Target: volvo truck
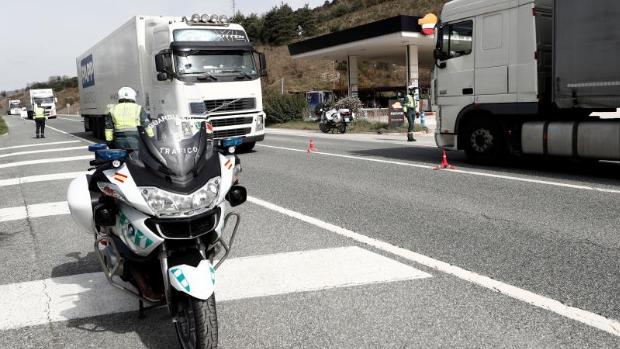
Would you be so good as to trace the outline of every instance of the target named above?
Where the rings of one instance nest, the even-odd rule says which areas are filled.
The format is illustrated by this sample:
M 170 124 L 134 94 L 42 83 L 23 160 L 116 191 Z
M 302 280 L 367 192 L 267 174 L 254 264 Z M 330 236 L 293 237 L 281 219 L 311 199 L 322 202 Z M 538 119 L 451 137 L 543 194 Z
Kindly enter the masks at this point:
M 506 154 L 557 156 L 601 160 L 620 160 L 620 119 L 603 119 L 593 116 L 600 112 L 615 111 L 620 105 L 620 1 L 616 0 L 454 0 L 444 4 L 434 53 L 435 63 L 432 85 L 434 102 L 438 107 L 439 116 L 435 139 L 439 147 L 454 150 L 464 150 L 471 161 L 481 163 L 490 163 Z
M 265 136 L 265 115 L 262 104 L 261 77 L 266 76 L 266 63 L 264 54 L 257 52 L 241 25 L 228 22 L 225 16 L 196 14 L 188 17 L 135 16 L 78 57 L 76 61 L 79 79 L 80 106 L 86 132 L 91 130 L 98 139 L 104 136 L 105 118 L 111 106 L 117 103 L 116 92 L 125 85 L 137 91 L 137 101 L 153 119 L 166 115 L 177 115 L 198 120 L 207 120 L 212 124 L 215 138 L 239 137 L 243 139 L 242 150 L 251 150 L 257 141 L 262 141 Z
M 56 118 L 57 114 L 56 109 L 56 102 L 57 100 L 54 94 L 52 89 L 31 89 L 28 91 L 27 110 L 27 115 L 29 119 L 32 119 L 34 114 L 34 108 L 35 104 L 39 106 L 44 109 L 44 113 L 47 118 L 50 119 Z
M 21 100 L 9 100 L 9 104 L 8 113 L 10 115 L 20 115 L 21 113 L 22 108 L 21 105 Z

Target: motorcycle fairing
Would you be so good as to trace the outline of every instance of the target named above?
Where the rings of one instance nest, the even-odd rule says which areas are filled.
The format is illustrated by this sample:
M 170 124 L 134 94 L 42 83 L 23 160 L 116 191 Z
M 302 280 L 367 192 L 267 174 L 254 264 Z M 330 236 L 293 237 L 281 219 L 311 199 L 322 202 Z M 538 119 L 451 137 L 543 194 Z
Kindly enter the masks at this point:
M 169 268 L 168 273 L 170 283 L 177 291 L 185 293 L 193 297 L 204 300 L 208 299 L 215 292 L 215 269 L 209 260 L 203 260 L 195 267 L 184 264 L 179 265 Z
M 145 225 L 145 221 L 150 217 L 124 203 L 119 204 L 119 213 L 117 217 L 116 229 L 116 233 L 130 250 L 136 254 L 143 257 L 147 256 L 155 250 L 165 240 L 151 230 Z
M 109 181 L 117 186 L 121 190 L 121 194 L 125 197 L 128 202 L 132 206 L 145 213 L 150 215 L 154 215 L 154 213 L 144 199 L 129 170 L 125 163 L 121 167 L 104 171 L 105 175 Z

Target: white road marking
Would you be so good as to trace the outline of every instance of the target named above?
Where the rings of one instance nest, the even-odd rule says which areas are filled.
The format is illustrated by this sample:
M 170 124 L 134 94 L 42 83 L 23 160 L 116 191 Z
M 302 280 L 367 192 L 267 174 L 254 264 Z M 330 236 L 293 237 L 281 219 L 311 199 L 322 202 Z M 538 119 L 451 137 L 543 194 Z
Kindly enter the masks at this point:
M 61 202 L 45 203 L 14 207 L 4 208 L 0 209 L 0 222 L 19 220 L 29 218 L 35 218 L 59 215 L 65 215 L 70 213 L 66 200 Z
M 55 145 L 71 143 L 78 143 L 81 141 L 77 140 L 73 140 L 69 141 L 50 142 L 44 143 L 38 143 L 22 145 L 12 146 L 1 148 L 0 147 L 0 151 L 12 149 L 24 148 L 33 147 L 44 146 Z
M 16 178 L 0 179 L 0 187 L 16 185 L 39 182 L 59 180 L 76 178 L 79 175 L 87 173 L 85 170 L 81 172 L 72 172 L 58 173 L 43 175 L 38 175 Z
M 71 118 L 58 117 L 58 119 L 60 119 L 74 122 L 78 122 L 83 123 L 83 120 L 69 119 Z
M 260 206 L 302 221 L 320 228 L 326 230 L 386 252 L 425 266 L 454 276 L 461 279 L 521 301 L 526 303 L 555 313 L 609 333 L 616 336 L 620 336 L 620 322 L 585 310 L 565 305 L 558 301 L 502 282 L 461 268 L 439 260 L 372 238 L 326 222 L 282 207 L 254 197 L 248 197 L 248 201 Z
M 559 182 L 506 175 L 501 175 L 482 172 L 456 169 L 441 171 L 444 173 L 453 173 L 478 176 L 494 178 L 522 182 L 562 187 L 581 190 L 595 191 L 616 194 L 620 194 L 620 190 L 597 187 Z M 389 164 L 417 168 L 434 170 L 434 166 L 415 163 L 403 162 L 377 159 L 373 158 L 348 155 L 323 152 L 319 151 L 315 151 L 311 153 L 314 154 L 342 158 Z M 256 146 L 296 152 L 306 153 L 306 149 L 300 149 L 260 144 Z
M 17 152 L 6 154 L 0 154 L 0 158 L 15 156 L 22 155 L 36 154 L 40 153 L 59 152 L 65 151 L 80 150 L 88 150 L 87 146 L 81 146 L 79 147 L 74 147 L 56 148 L 44 149 L 40 150 L 26 151 Z
M 305 138 L 324 139 L 338 141 L 348 141 L 370 143 L 393 144 L 403 146 L 417 148 L 415 147 L 433 148 L 437 149 L 438 148 L 433 139 L 428 141 L 418 138 L 418 142 L 406 142 L 406 133 L 399 134 L 398 138 L 392 138 L 394 134 L 389 134 L 379 135 L 382 139 L 373 139 L 364 134 L 327 134 L 304 131 L 272 128 L 267 128 L 266 133 L 271 136 L 284 136 Z
M 71 137 L 76 138 L 85 142 L 89 144 L 94 144 L 96 143 L 92 141 L 78 136 L 76 136 L 67 132 L 50 126 L 46 126 L 46 128 L 48 128 L 60 133 L 71 136 Z
M 337 248 L 237 258 L 226 261 L 218 271 L 216 277 L 216 296 L 219 302 L 225 301 L 321 290 L 333 288 L 365 285 L 427 278 L 431 275 L 394 260 L 358 247 Z M 136 310 L 138 300 L 109 285 L 102 273 L 89 273 L 56 278 L 4 285 L 0 285 L 0 330 L 45 324 L 51 321 L 62 321 Z
M 86 160 L 93 160 L 95 156 L 91 155 L 84 155 L 82 156 L 66 157 L 31 160 L 15 162 L 6 163 L 4 164 L 0 164 L 0 169 L 7 168 L 23 166 L 50 163 L 56 163 L 73 161 Z

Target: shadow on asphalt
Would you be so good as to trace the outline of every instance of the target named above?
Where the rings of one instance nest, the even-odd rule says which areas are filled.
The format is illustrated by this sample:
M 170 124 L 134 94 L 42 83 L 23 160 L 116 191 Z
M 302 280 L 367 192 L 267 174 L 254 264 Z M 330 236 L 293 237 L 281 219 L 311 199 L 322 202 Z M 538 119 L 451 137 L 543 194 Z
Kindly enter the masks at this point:
M 576 180 L 596 184 L 620 185 L 620 163 L 589 161 L 581 161 L 568 159 L 536 157 L 509 157 L 498 164 L 486 166 L 480 166 L 468 163 L 463 151 L 457 152 L 447 152 L 449 162 L 457 168 L 468 170 L 498 170 L 514 174 L 535 176 L 553 179 Z M 351 151 L 351 155 L 389 159 L 403 161 L 411 161 L 425 163 L 429 165 L 437 165 L 441 162 L 442 156 L 440 149 L 416 147 L 383 148 Z
M 74 261 L 55 266 L 52 270 L 51 276 L 52 278 L 67 276 L 85 273 L 99 272 L 101 269 L 94 252 L 90 252 L 83 256 L 81 252 L 73 252 L 66 255 L 66 257 L 74 258 Z

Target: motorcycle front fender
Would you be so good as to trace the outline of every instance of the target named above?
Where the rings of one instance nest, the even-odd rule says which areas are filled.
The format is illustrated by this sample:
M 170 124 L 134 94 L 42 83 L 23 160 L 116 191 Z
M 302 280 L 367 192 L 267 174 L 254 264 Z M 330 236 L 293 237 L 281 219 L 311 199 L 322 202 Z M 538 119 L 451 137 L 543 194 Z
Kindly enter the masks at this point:
M 178 291 L 185 293 L 193 297 L 204 300 L 208 299 L 215 292 L 215 269 L 209 260 L 202 260 L 197 267 L 190 266 L 185 264 L 174 266 L 169 268 L 168 273 L 169 281 L 172 287 Z

